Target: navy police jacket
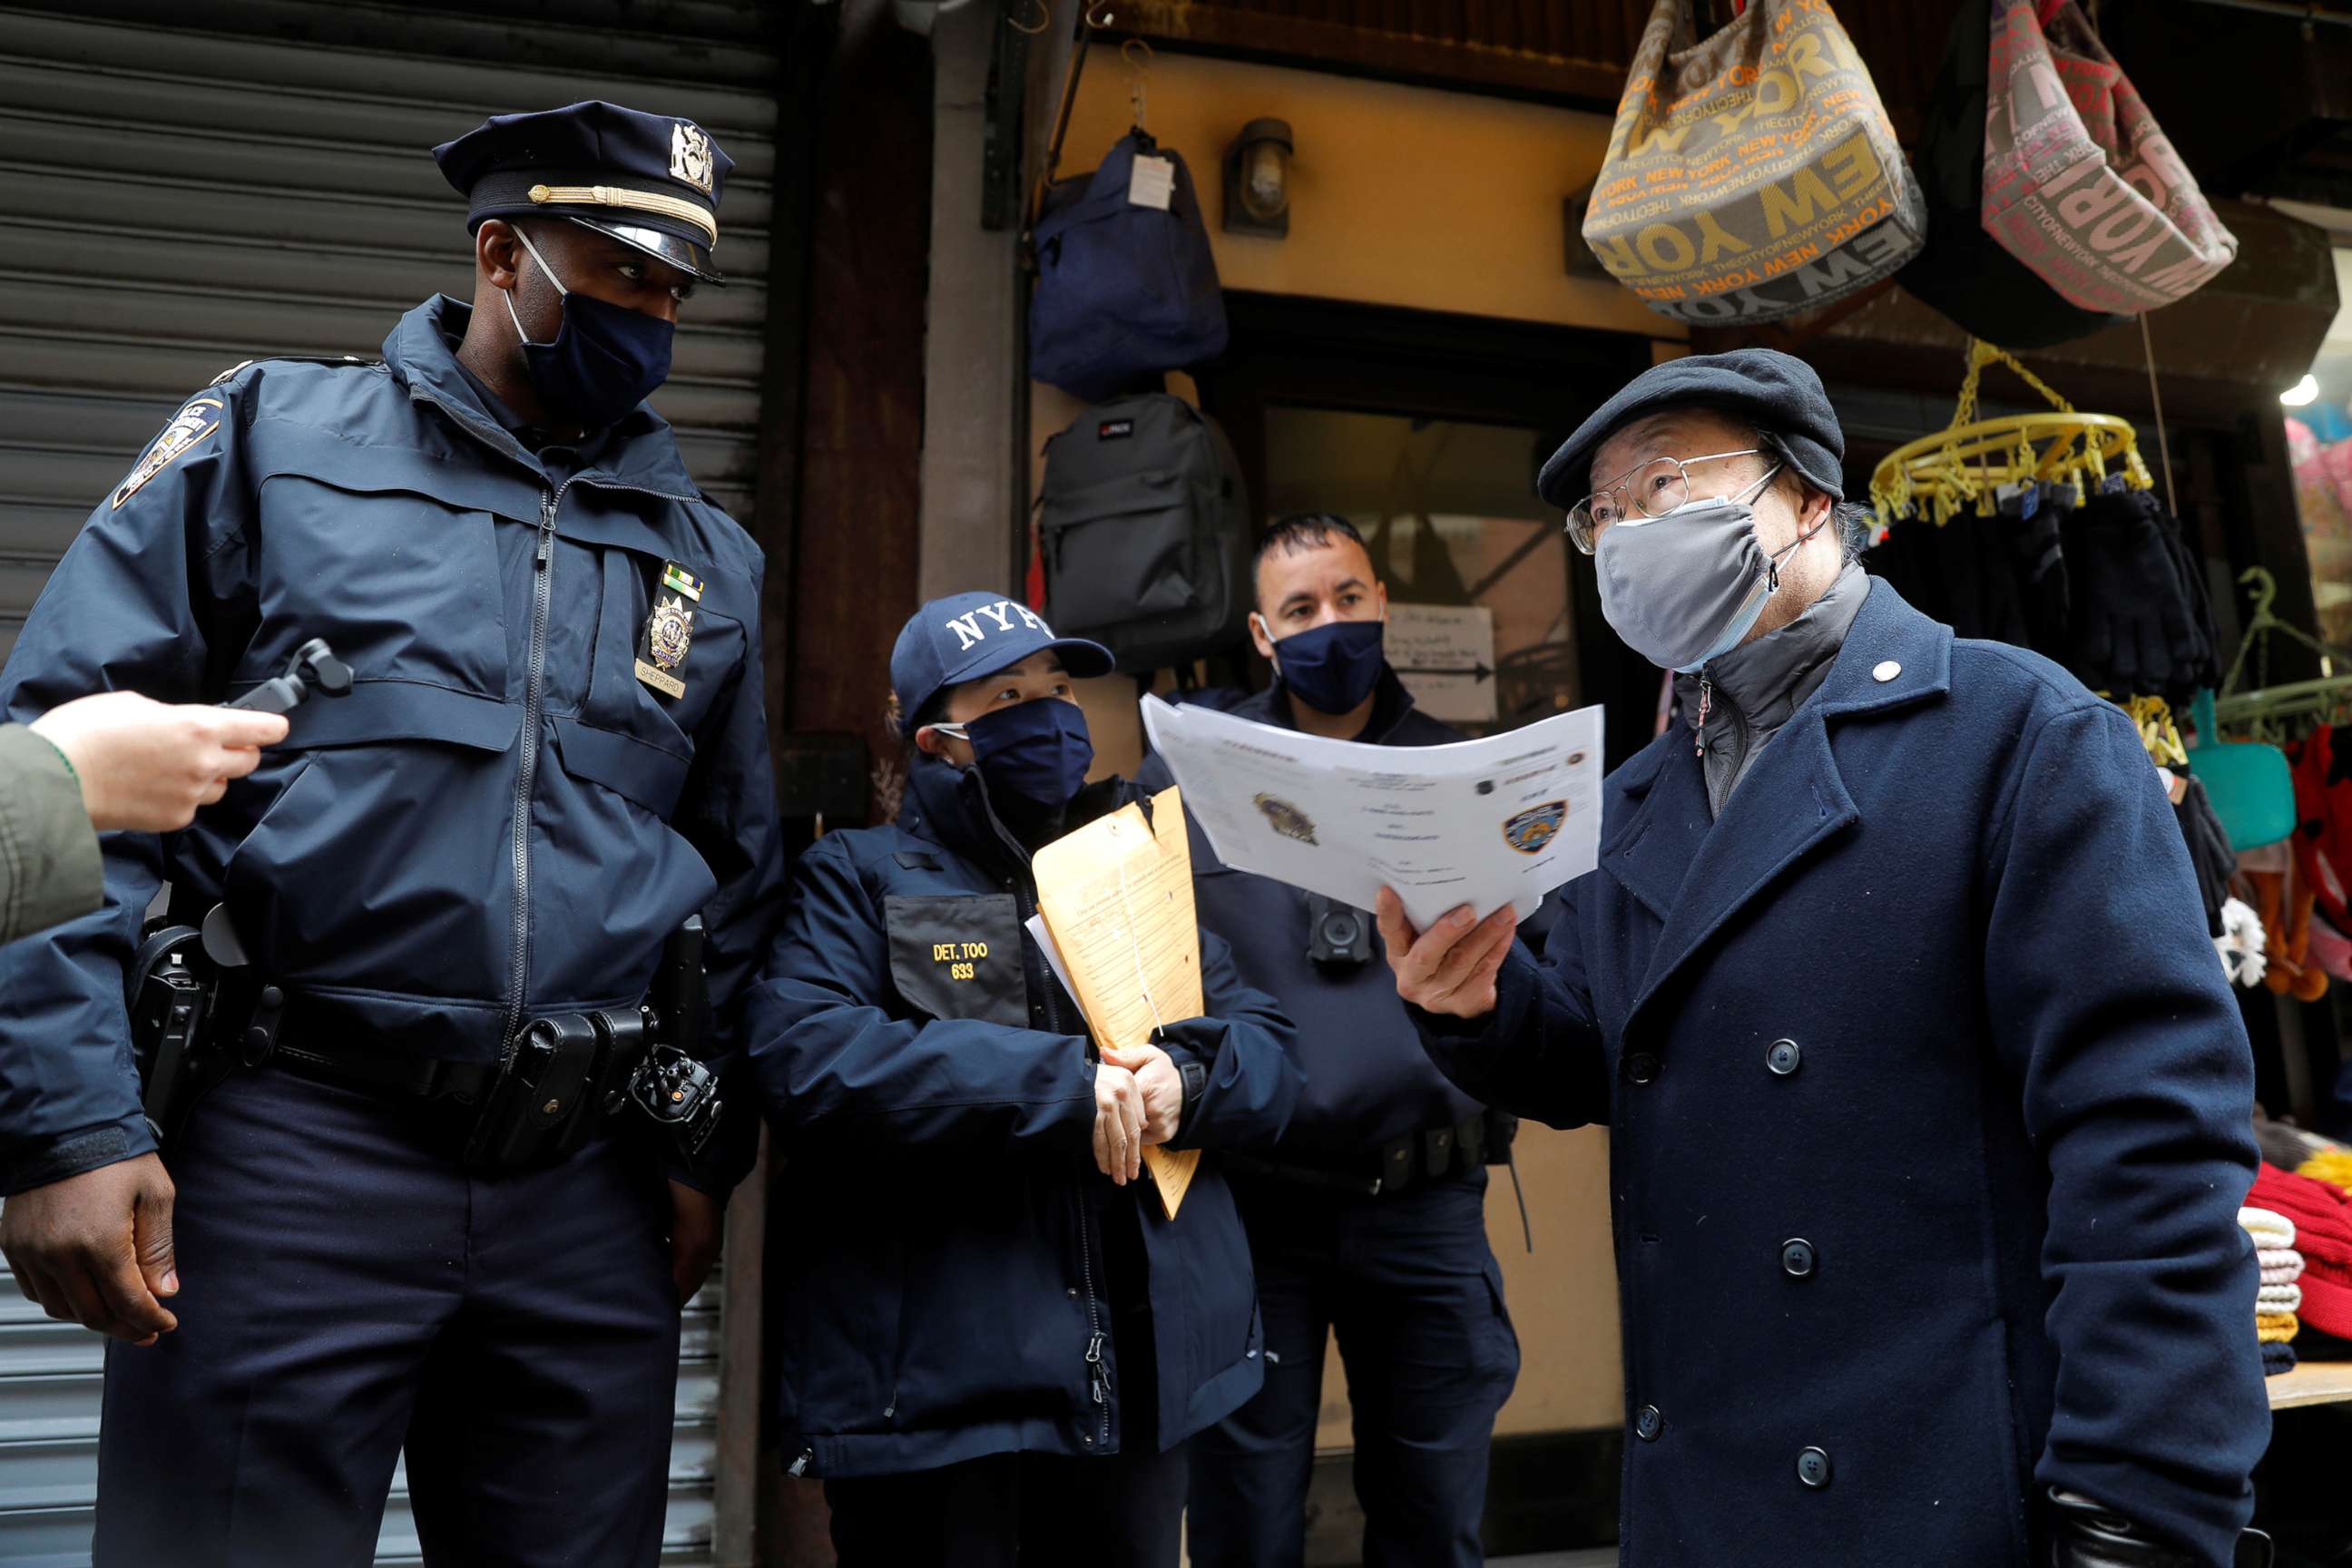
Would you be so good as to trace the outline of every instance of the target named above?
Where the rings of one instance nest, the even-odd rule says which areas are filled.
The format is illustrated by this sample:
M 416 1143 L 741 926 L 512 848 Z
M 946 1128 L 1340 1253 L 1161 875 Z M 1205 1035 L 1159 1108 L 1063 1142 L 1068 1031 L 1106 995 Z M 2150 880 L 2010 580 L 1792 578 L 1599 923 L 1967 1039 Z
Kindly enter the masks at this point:
M 1230 944 L 1242 979 L 1274 996 L 1300 1025 L 1296 1047 L 1306 1086 L 1276 1157 L 1286 1161 L 1330 1168 L 1352 1168 L 1387 1142 L 1406 1134 L 1454 1126 L 1479 1113 L 1480 1105 L 1454 1087 L 1430 1062 L 1386 963 L 1381 939 L 1366 912 L 1373 956 L 1366 964 L 1337 968 L 1309 961 L 1308 895 L 1299 889 L 1221 864 L 1197 824 L 1188 818 L 1200 920 Z M 1419 711 L 1397 676 L 1383 669 L 1365 742 L 1421 747 L 1461 741 L 1462 734 Z M 1230 710 L 1235 717 L 1295 729 L 1286 691 L 1277 683 Z M 1139 769 L 1138 784 L 1155 792 L 1173 782 L 1164 762 L 1154 753 Z
M 1161 1216 L 1141 1185 L 1114 1189 L 1092 1163 L 1095 1062 L 1081 1018 L 1022 929 L 1035 907 L 1026 857 L 988 810 L 978 773 L 917 753 L 904 805 L 893 826 L 827 833 L 796 864 L 781 942 L 748 1011 L 747 1046 L 784 1166 L 791 1235 L 771 1299 L 779 1419 L 797 1472 L 835 1477 L 903 1473 L 1009 1450 L 1087 1456 L 1164 1450 L 1236 1408 L 1261 1385 L 1260 1333 L 1247 1239 L 1213 1152 L 1202 1161 L 1174 1220 Z M 1279 1137 L 1299 1093 L 1287 1021 L 1270 999 L 1241 984 L 1225 944 L 1203 931 L 1201 954 L 1207 1013 L 1224 1026 L 1173 1147 L 1264 1148 Z M 1122 1202 L 1140 1216 L 1152 1342 L 1140 1356 L 1114 1335 L 1102 1228 Z M 1157 1430 L 1124 1430 L 1121 1349 L 1129 1368 L 1152 1367 Z M 1139 796 L 1123 780 L 1089 784 L 1068 814 L 1074 826 Z M 1096 1399 L 1093 1352 L 1107 1371 L 1108 1396 Z
M 484 409 L 452 356 L 468 308 L 443 297 L 407 313 L 385 341 L 383 363 L 264 361 L 239 367 L 194 396 L 78 536 L 36 605 L 0 679 L 0 704 L 17 720 L 91 690 L 129 688 L 166 701 L 221 700 L 280 672 L 304 640 L 322 636 L 355 671 L 349 696 L 312 699 L 292 715 L 290 737 L 178 835 L 106 835 L 106 901 L 100 912 L 0 950 L 0 1184 L 11 1193 L 150 1150 L 127 1038 L 123 968 L 160 879 L 170 879 L 178 909 L 223 902 L 258 967 L 290 993 L 285 1028 L 418 1058 L 494 1060 L 520 1019 L 574 1008 L 634 1005 L 646 990 L 665 938 L 694 912 L 705 915 L 714 1014 L 725 1024 L 769 941 L 782 884 L 759 666 L 760 551 L 687 476 L 668 426 L 642 406 L 587 445 L 577 471 L 553 476 Z M 676 696 L 653 690 L 634 674 L 649 616 L 678 577 L 698 584 Z
M 2250 1044 L 2211 943 L 2180 831 L 2131 721 L 2047 660 L 2007 645 L 1957 639 L 1876 580 L 1822 686 L 1777 733 L 1714 821 L 1687 731 L 1669 731 L 1619 767 L 1606 783 L 1598 868 L 1565 889 L 1541 962 L 1516 948 L 1499 973 L 1496 1010 L 1474 1025 L 1420 1015 L 1434 1058 L 1467 1092 L 1555 1126 L 1608 1122 L 1626 1397 L 1621 1547 L 1627 1568 L 1901 1563 L 1912 1568 L 2021 1568 L 2046 1562 L 2042 1489 L 2084 1493 L 2209 1565 L 2229 1563 L 2270 1424 L 2252 1316 L 2258 1269 L 2236 1215 L 2254 1170 Z

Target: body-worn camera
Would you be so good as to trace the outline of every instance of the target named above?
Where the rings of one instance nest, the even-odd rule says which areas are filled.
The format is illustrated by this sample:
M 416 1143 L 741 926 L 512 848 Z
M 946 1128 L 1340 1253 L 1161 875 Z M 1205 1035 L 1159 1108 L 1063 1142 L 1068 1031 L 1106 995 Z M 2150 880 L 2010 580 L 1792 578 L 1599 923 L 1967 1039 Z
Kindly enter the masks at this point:
M 1318 894 L 1307 894 L 1308 936 L 1307 958 L 1314 963 L 1328 965 L 1361 965 L 1371 960 L 1370 918 L 1362 911 Z

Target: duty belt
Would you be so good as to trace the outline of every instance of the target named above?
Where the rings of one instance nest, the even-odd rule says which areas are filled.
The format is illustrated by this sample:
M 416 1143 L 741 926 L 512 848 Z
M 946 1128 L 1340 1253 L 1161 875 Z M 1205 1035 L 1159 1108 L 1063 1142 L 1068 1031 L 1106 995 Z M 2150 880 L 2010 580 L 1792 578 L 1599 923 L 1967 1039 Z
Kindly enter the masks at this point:
M 1254 1176 L 1370 1195 L 1396 1193 L 1440 1180 L 1465 1175 L 1489 1163 L 1506 1161 L 1516 1128 L 1516 1119 L 1483 1112 L 1451 1125 L 1406 1134 L 1385 1142 L 1353 1169 L 1226 1153 L 1220 1157 L 1227 1169 Z
M 652 994 L 638 1005 L 541 1016 L 515 1034 L 496 1063 L 416 1059 L 335 1044 L 348 1024 L 315 1012 L 307 999 L 256 973 L 241 957 L 225 968 L 215 957 L 211 916 L 206 930 L 167 924 L 148 934 L 127 976 L 133 1043 L 147 1114 L 159 1145 L 168 1144 L 196 1100 L 232 1071 L 270 1064 L 299 1075 L 381 1094 L 466 1107 L 466 1159 L 479 1170 L 510 1170 L 547 1163 L 580 1148 L 612 1114 L 634 1104 L 692 1162 L 702 1153 L 719 1124 L 723 1109 L 717 1077 L 685 1047 L 700 1038 L 707 1005 L 701 989 L 700 921 L 691 918 L 666 945 Z

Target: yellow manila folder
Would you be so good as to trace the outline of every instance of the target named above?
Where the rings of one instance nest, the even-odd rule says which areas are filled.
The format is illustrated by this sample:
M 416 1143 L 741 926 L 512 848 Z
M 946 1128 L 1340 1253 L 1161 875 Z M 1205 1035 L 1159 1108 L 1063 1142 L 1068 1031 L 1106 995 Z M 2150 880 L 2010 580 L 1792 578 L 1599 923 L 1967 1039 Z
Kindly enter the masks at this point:
M 1203 998 L 1189 845 L 1179 791 L 1172 787 L 1155 797 L 1150 820 L 1131 804 L 1046 846 L 1032 858 L 1040 913 L 1065 965 L 1076 998 L 1098 1047 L 1127 1049 L 1146 1043 L 1156 1026 L 1202 1016 Z M 1199 1163 L 1200 1151 L 1143 1150 L 1142 1164 L 1167 1217 L 1174 1218 Z

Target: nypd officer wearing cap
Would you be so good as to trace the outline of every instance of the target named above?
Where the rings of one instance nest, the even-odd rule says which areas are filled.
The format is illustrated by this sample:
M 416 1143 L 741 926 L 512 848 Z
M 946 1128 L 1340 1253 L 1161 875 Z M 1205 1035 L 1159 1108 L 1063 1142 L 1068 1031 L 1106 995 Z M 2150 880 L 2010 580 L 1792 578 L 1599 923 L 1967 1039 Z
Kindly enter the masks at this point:
M 1380 912 L 1390 959 L 1434 1059 L 1466 1092 L 1551 1125 L 1607 1122 L 1628 1407 L 1621 1538 L 1628 1568 L 1902 1563 L 1911 1568 L 2214 1568 L 2232 1562 L 2270 1424 L 2250 1314 L 2258 1270 L 2236 1216 L 2254 1168 L 2250 1046 L 2208 937 L 2185 845 L 2131 720 L 2049 661 L 2011 646 L 1955 638 L 1856 565 L 1837 420 L 1812 370 L 1786 354 L 1751 351 L 1677 360 L 1646 372 L 1591 416 L 1545 465 L 1538 486 L 1593 560 L 1609 623 L 1634 650 L 1676 674 L 1684 721 L 1617 767 L 1604 791 L 1598 868 L 1565 889 L 1540 961 L 1514 942 L 1507 911 L 1474 927 L 1466 909 L 1415 933 L 1389 893 Z
M 87 523 L 32 613 L 0 682 L 12 717 L 95 688 L 215 702 L 281 674 L 305 639 L 324 637 L 353 673 L 348 694 L 297 709 L 289 739 L 181 834 L 109 836 L 102 910 L 0 954 L 0 1237 L 20 1284 L 50 1312 L 110 1332 L 95 1553 L 103 1568 L 367 1563 L 401 1452 L 428 1563 L 653 1564 L 660 1551 L 681 1302 L 709 1267 L 721 1197 L 745 1163 L 740 1136 L 689 1148 L 611 1093 L 645 1043 L 628 1033 L 670 934 L 700 916 L 713 1025 L 695 1048 L 721 1055 L 782 898 L 758 644 L 761 552 L 687 474 L 669 427 L 641 402 L 667 374 L 674 322 L 711 266 L 726 157 L 693 122 L 591 102 L 493 120 L 436 153 L 471 211 L 474 302 L 432 299 L 396 322 L 376 363 L 266 360 L 239 366 L 192 397 Z M 248 962 L 226 981 L 214 1026 L 238 1065 L 189 1110 L 158 1155 L 126 1037 L 125 970 L 161 880 L 176 916 L 214 910 Z
M 1271 999 L 1242 984 L 1226 945 L 1203 931 L 1199 952 L 1207 1016 L 1171 1021 L 1132 1051 L 1100 1050 L 1024 924 L 1037 910 L 1031 852 L 1142 795 L 1124 779 L 1085 782 L 1093 753 L 1071 679 L 1108 672 L 1112 657 L 1097 644 L 1058 637 L 1016 600 L 969 592 L 924 605 L 898 636 L 889 672 L 908 743 L 907 796 L 892 826 L 828 833 L 797 864 L 780 947 L 748 1010 L 747 1046 L 786 1168 L 793 1239 L 777 1278 L 777 1414 L 793 1473 L 823 1477 L 843 1568 L 1176 1567 L 1187 1479 L 1185 1441 L 1256 1391 L 1264 1366 L 1247 1242 L 1214 1154 L 1201 1163 L 1172 1219 L 1139 1176 L 1143 1148 L 1262 1149 L 1279 1138 L 1300 1092 L 1286 1020 Z
M 1514 1123 L 1462 1094 L 1431 1065 L 1378 952 L 1370 914 L 1221 865 L 1194 824 L 1191 846 L 1202 922 L 1231 942 L 1240 972 L 1296 1017 L 1306 1091 L 1279 1147 L 1226 1162 L 1250 1236 L 1269 1347 L 1263 1391 L 1194 1443 L 1188 1548 L 1195 1568 L 1294 1568 L 1302 1562 L 1328 1340 L 1337 1337 L 1353 1420 L 1353 1479 L 1364 1517 L 1363 1560 L 1369 1568 L 1475 1568 L 1495 1418 L 1515 1384 L 1520 1356 L 1484 1221 L 1488 1161 L 1504 1161 Z M 1259 541 L 1251 633 L 1276 669 L 1276 684 L 1234 710 L 1243 718 L 1331 738 L 1387 746 L 1441 745 L 1465 737 L 1419 710 L 1382 654 L 1387 596 L 1359 531 L 1341 516 L 1310 513 L 1281 519 Z M 1139 773 L 1147 788 L 1170 783 L 1166 763 L 1154 755 Z

